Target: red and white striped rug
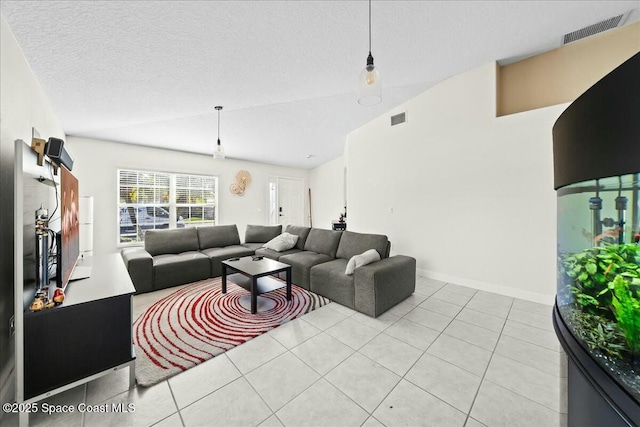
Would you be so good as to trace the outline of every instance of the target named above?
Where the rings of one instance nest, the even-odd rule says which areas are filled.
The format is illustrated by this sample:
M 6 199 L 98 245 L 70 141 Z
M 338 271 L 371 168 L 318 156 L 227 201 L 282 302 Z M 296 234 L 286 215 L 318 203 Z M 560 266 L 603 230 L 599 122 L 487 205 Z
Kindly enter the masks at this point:
M 292 300 L 287 302 L 285 287 L 259 296 L 258 313 L 250 314 L 250 294 L 244 289 L 229 281 L 226 294 L 221 294 L 221 277 L 197 282 L 188 285 L 161 299 L 148 308 L 133 324 L 133 340 L 136 352 L 136 378 L 139 385 L 150 386 L 188 369 L 293 319 L 329 303 L 328 299 L 292 284 Z

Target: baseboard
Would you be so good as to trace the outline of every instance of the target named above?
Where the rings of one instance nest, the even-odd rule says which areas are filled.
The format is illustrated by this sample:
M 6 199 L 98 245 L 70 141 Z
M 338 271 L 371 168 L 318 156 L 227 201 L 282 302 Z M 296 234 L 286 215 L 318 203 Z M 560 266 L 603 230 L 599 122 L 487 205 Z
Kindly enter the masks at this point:
M 436 280 L 459 285 L 521 299 L 548 305 L 553 305 L 555 301 L 555 295 L 549 295 L 518 289 L 508 287 L 491 283 L 474 280 L 428 270 L 418 269 L 416 275 Z

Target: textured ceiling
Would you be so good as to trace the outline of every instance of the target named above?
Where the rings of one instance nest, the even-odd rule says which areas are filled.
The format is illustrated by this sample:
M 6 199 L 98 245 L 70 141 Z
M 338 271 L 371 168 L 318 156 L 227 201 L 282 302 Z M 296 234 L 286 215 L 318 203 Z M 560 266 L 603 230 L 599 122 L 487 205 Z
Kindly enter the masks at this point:
M 347 133 L 446 78 L 488 62 L 529 55 L 560 46 L 561 35 L 635 8 L 626 23 L 638 21 L 638 1 L 372 1 L 373 54 L 384 84 L 383 103 L 373 107 L 361 107 L 356 100 L 356 78 L 366 62 L 368 2 L 362 1 L 1 1 L 1 9 L 68 135 L 80 136 L 212 154 L 218 129 L 214 105 L 224 105 L 221 117 L 221 138 L 228 157 L 310 169 L 342 154 Z

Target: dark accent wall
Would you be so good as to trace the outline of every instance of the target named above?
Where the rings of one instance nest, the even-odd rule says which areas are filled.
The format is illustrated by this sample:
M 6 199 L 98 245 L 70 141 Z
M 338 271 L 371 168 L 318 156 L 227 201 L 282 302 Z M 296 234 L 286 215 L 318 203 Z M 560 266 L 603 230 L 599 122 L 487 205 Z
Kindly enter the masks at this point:
M 2 401 L 13 397 L 14 365 L 14 337 L 10 336 L 9 325 L 10 319 L 14 313 L 14 188 L 14 170 L 15 164 L 14 141 L 8 140 L 7 136 L 3 134 L 0 138 L 0 278 L 0 388 Z M 7 390 L 8 386 L 12 390 Z

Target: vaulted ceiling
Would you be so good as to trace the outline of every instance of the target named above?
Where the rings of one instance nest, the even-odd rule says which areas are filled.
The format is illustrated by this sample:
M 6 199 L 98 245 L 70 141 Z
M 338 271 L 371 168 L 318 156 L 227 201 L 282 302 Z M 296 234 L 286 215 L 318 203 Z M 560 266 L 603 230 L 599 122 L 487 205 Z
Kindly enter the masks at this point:
M 68 135 L 80 136 L 201 153 L 212 154 L 217 135 L 216 105 L 223 105 L 220 135 L 228 157 L 309 169 L 341 155 L 347 133 L 445 79 L 488 62 L 524 57 L 560 46 L 562 35 L 633 9 L 625 23 L 637 22 L 639 1 L 372 1 L 372 52 L 383 81 L 383 102 L 371 108 L 357 104 L 356 79 L 365 64 L 368 51 L 368 1 L 1 1 L 1 8 L 27 59 Z

